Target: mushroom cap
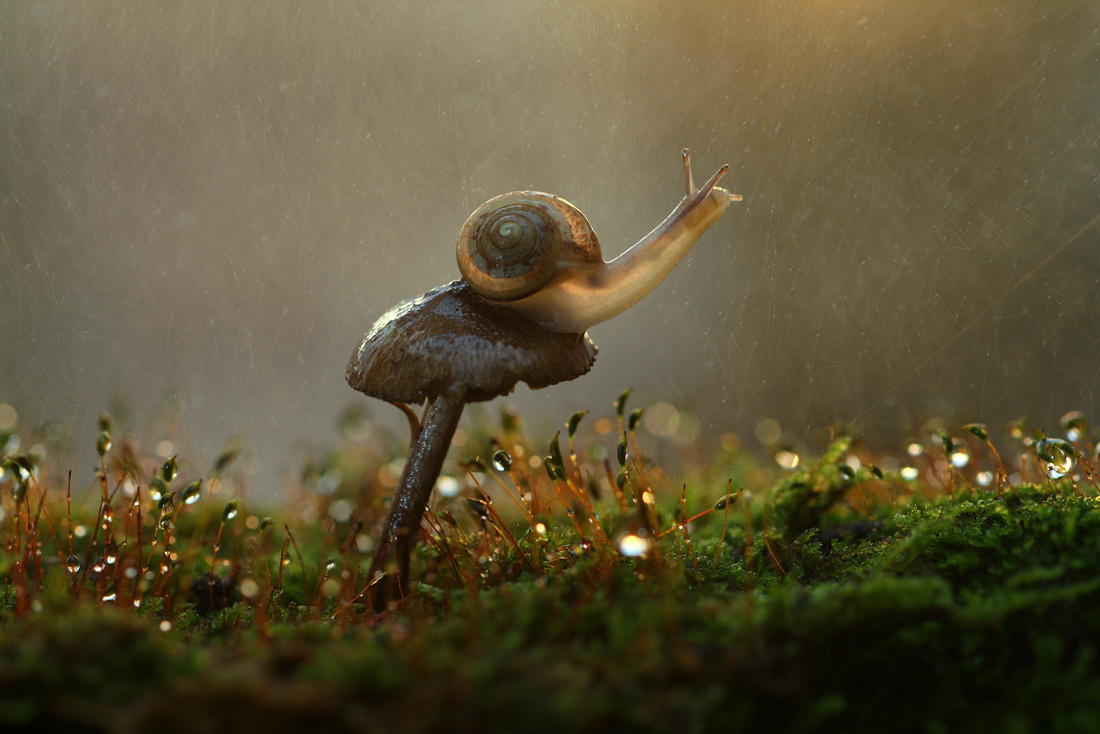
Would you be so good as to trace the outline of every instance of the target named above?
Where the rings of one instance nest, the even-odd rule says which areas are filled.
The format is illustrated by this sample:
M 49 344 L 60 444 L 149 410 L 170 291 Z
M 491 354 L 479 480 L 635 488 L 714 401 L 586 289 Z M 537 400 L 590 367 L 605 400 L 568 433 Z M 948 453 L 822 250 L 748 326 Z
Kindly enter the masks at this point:
M 356 390 L 389 402 L 418 403 L 460 387 L 467 402 L 485 401 L 511 392 L 519 380 L 536 389 L 576 378 L 590 371 L 598 349 L 587 335 L 550 332 L 516 311 L 481 299 L 464 281 L 458 280 L 431 290 L 420 297 L 395 306 L 376 321 L 351 358 L 346 373 L 347 383 Z

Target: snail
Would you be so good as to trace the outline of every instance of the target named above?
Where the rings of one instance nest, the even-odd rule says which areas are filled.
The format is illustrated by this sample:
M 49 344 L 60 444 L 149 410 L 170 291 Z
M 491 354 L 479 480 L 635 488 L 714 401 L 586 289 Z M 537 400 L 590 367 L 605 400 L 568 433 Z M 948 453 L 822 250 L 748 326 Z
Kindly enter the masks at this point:
M 628 309 L 660 283 L 737 196 L 716 185 L 729 169 L 724 165 L 697 190 L 692 177 L 689 151 L 682 152 L 686 194 L 665 220 L 617 258 L 605 263 L 597 238 L 583 212 L 561 197 L 536 191 L 512 192 L 495 197 L 476 209 L 461 228 L 456 249 L 461 278 L 394 307 L 375 322 L 351 357 L 345 376 L 351 388 L 398 406 L 408 418 L 413 438 L 408 458 L 383 527 L 371 568 L 374 607 L 380 609 L 407 590 L 410 557 L 426 507 L 465 404 L 509 394 L 520 380 L 535 389 L 578 377 L 591 369 L 597 351 L 586 330 Z M 410 406 L 428 401 L 422 424 Z
M 704 231 L 721 217 L 729 203 L 741 198 L 715 185 L 728 171 L 728 166 L 721 167 L 700 189 L 695 189 L 691 173 L 689 152 L 683 151 L 686 187 L 685 197 L 662 223 L 616 259 L 604 263 L 597 238 L 583 212 L 563 198 L 539 192 L 521 191 L 494 197 L 476 209 L 461 228 L 456 255 L 462 277 L 479 296 L 524 314 L 548 330 L 577 334 L 626 310 L 654 288 L 688 252 Z

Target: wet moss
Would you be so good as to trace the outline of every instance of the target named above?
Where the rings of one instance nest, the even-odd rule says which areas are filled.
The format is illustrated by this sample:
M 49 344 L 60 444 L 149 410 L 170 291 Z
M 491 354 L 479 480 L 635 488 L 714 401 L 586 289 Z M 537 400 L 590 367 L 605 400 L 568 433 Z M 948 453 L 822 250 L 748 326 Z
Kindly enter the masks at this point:
M 140 564 L 165 552 L 131 530 L 141 518 L 117 516 L 125 542 L 114 570 L 82 578 L 61 565 L 70 552 L 67 522 L 35 531 L 25 502 L 10 545 L 33 559 L 33 536 L 47 547 L 40 560 L 25 564 L 10 553 L 0 583 L 0 727 L 89 731 L 548 731 L 1088 731 L 1100 729 L 1100 510 L 1094 485 L 1066 480 L 979 491 L 952 475 L 937 491 L 858 464 L 846 439 L 771 485 L 739 493 L 731 483 L 660 492 L 660 470 L 631 446 L 619 497 L 609 476 L 601 498 L 582 494 L 577 460 L 562 454 L 560 475 L 518 460 L 498 473 L 539 500 L 528 518 L 518 495 L 506 521 L 503 479 L 496 494 L 484 465 L 465 493 L 435 506 L 416 556 L 417 580 L 404 603 L 376 617 L 359 591 L 369 553 L 358 545 L 384 507 L 368 479 L 336 464 L 317 467 L 318 476 L 342 476 L 326 493 L 304 494 L 302 516 L 267 523 L 246 511 L 229 525 L 223 502 L 197 504 L 173 515 L 173 559 L 168 571 Z M 651 551 L 637 557 L 622 556 L 614 539 L 627 530 L 645 534 Z M 75 544 L 83 559 L 95 559 L 100 548 L 87 539 Z M 357 495 L 356 517 L 329 509 Z M 95 515 L 76 519 L 95 530 Z M 597 482 L 590 463 L 584 479 Z

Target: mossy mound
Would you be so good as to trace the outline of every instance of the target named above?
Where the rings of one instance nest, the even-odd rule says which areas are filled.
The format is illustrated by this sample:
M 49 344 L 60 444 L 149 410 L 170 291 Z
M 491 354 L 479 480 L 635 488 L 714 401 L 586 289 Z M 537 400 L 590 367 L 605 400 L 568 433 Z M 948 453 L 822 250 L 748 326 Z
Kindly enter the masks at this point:
M 272 619 L 260 629 L 239 605 L 205 619 L 192 614 L 165 635 L 151 619 L 96 611 L 44 612 L 0 628 L 0 724 L 36 727 L 62 724 L 71 730 L 174 731 L 556 731 L 1100 731 L 1100 508 L 1073 488 L 1024 485 L 1001 494 L 964 492 L 950 498 L 913 502 L 869 524 L 810 528 L 785 543 L 780 530 L 754 537 L 746 549 L 741 530 L 666 548 L 662 563 L 581 554 L 557 575 L 528 575 L 479 592 L 428 587 L 376 624 Z

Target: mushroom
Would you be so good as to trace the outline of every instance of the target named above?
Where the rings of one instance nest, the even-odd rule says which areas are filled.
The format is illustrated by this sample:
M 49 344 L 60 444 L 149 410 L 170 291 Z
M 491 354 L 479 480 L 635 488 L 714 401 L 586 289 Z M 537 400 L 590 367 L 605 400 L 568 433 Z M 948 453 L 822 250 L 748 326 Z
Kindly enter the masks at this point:
M 391 309 L 372 326 L 351 358 L 345 375 L 351 388 L 399 406 L 408 417 L 413 435 L 410 451 L 375 552 L 370 575 L 377 588 L 372 596 L 378 609 L 407 590 L 411 550 L 416 542 L 420 523 L 466 402 L 486 401 L 511 392 L 519 380 L 536 389 L 579 377 L 593 366 L 597 350 L 585 330 L 624 311 L 655 287 L 732 202 L 741 198 L 715 186 L 729 168 L 723 165 L 699 190 L 694 187 L 688 150 L 683 151 L 686 195 L 662 223 L 612 262 L 603 262 L 597 239 L 583 213 L 562 198 L 539 192 L 515 192 L 493 198 L 470 215 L 460 233 L 457 258 L 463 277 Z M 422 426 L 409 405 L 429 401 Z

